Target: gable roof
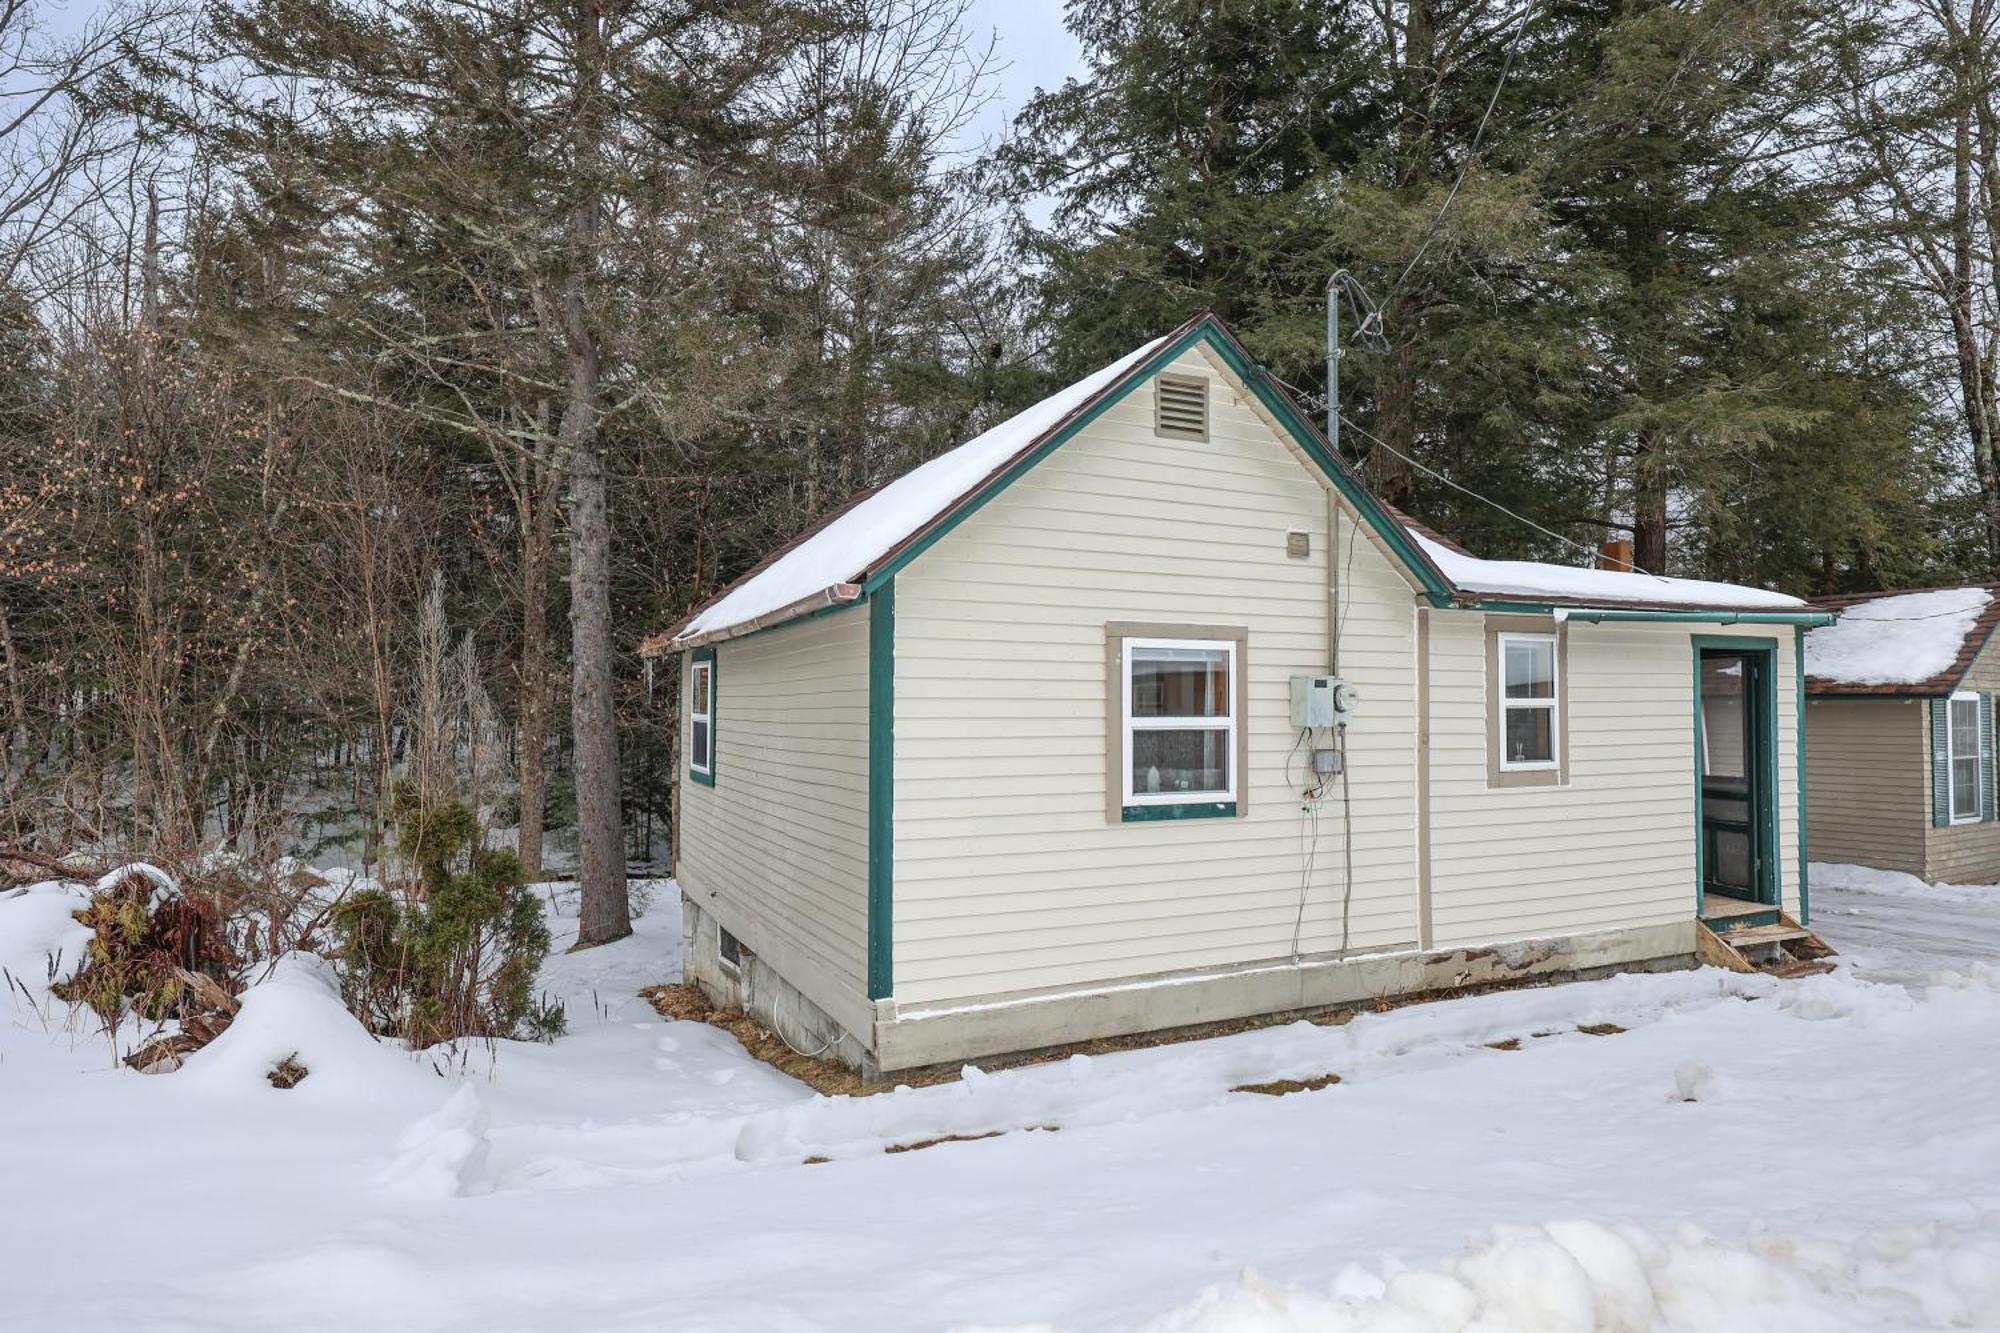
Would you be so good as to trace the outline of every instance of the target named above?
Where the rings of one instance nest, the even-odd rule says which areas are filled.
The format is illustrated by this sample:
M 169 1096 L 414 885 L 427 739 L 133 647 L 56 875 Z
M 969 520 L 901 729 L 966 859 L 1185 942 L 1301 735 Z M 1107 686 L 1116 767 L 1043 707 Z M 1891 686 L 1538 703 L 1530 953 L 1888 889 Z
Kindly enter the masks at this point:
M 1823 695 L 1938 696 L 1954 692 L 2000 622 L 2000 585 L 1889 591 L 1813 598 L 1813 605 L 1840 613 L 1835 624 L 1811 630 L 1805 639 L 1808 694 Z
M 1275 386 L 1220 318 L 1201 315 L 893 481 L 856 498 L 642 646 L 648 656 L 748 633 L 825 609 L 859 602 L 944 533 L 1164 366 L 1199 344 L 1215 351 L 1354 507 L 1433 605 L 1469 604 L 1489 598 L 1531 598 L 1538 604 L 1567 607 L 1716 609 L 1730 612 L 1803 610 L 1806 603 L 1786 595 L 1735 585 L 1529 562 L 1481 560 L 1381 502 L 1369 492 L 1287 393 Z

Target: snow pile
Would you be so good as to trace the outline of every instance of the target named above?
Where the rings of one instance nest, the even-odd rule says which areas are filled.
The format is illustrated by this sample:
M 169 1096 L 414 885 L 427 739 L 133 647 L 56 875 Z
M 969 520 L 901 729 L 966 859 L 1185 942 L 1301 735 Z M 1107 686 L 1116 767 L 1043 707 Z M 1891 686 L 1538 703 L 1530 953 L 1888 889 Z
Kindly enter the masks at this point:
M 268 1075 L 288 1058 L 307 1069 L 307 1077 L 282 1095 L 317 1100 L 373 1100 L 391 1086 L 414 1085 L 435 1089 L 435 1077 L 419 1067 L 408 1054 L 368 1033 L 342 1003 L 337 975 L 332 965 L 312 954 L 290 953 L 275 961 L 264 978 L 241 995 L 241 1010 L 221 1036 L 190 1056 L 174 1079 L 181 1086 L 231 1092 L 257 1089 L 276 1094 Z
M 736 627 L 863 575 L 881 557 L 987 480 L 991 475 L 1158 348 L 1164 339 L 1156 339 L 974 438 L 882 487 L 693 618 L 677 637 L 679 641 Z
M 443 1198 L 481 1193 L 491 1189 L 489 1113 L 475 1086 L 465 1083 L 435 1113 L 412 1124 L 398 1139 L 398 1155 L 379 1181 L 391 1193 L 408 1199 Z
M 1913 684 L 1931 679 L 1950 668 L 1992 597 L 1985 588 L 1972 587 L 1888 596 L 1844 608 L 1835 624 L 1810 630 L 1806 640 L 1806 673 L 1814 679 L 1849 685 Z
M 1826 888 L 1883 897 L 1908 898 L 1933 903 L 1953 903 L 1975 905 L 2000 905 L 2000 885 L 1960 885 L 1944 883 L 1932 884 L 1912 874 L 1850 864 L 1811 862 L 1809 866 L 1810 882 L 1814 889 Z
M 1991 1326 L 2000 1319 L 2000 1215 L 1972 1227 L 1935 1226 L 1880 1233 L 1847 1248 L 1778 1235 L 1759 1235 L 1746 1247 L 1730 1246 L 1686 1224 L 1666 1236 L 1582 1221 L 1499 1228 L 1486 1240 L 1437 1270 L 1346 1271 L 1327 1295 L 1273 1285 L 1247 1270 L 1236 1283 L 1210 1288 L 1190 1306 L 1147 1325 L 1148 1333 L 1595 1333 L 1818 1333 L 1830 1329 Z
M 86 905 L 91 891 L 83 885 L 50 881 L 0 894 L 0 968 L 27 988 L 39 1000 L 50 981 L 68 980 L 83 962 L 93 931 L 74 920 L 74 913 Z
M 1460 591 L 1515 596 L 1556 597 L 1591 602 L 1640 603 L 1738 610 L 1799 610 L 1807 606 L 1802 600 L 1788 595 L 1735 584 L 1658 576 L 1638 572 L 1592 569 L 1536 562 L 1488 560 L 1462 554 L 1413 531 L 1412 535 L 1446 579 Z
M 1575 1027 L 1614 1019 L 1625 1030 L 1747 998 L 1778 997 L 1778 1005 L 1793 1017 L 1811 1020 L 1901 1012 L 1914 1002 L 1898 987 L 1874 987 L 1839 973 L 1792 982 L 1781 989 L 1773 978 L 1701 969 L 1613 977 L 1585 991 L 1572 987 L 1504 991 L 1355 1017 L 1344 1025 L 1324 1026 L 1303 1021 L 1209 1040 L 1124 1053 L 1111 1060 L 1077 1054 L 1062 1062 L 987 1073 L 968 1065 L 960 1082 L 860 1096 L 819 1097 L 747 1116 L 735 1143 L 735 1158 L 750 1164 L 868 1156 L 900 1144 L 1056 1127 L 1071 1130 L 1225 1105 L 1242 1085 L 1337 1074 L 1349 1082 L 1384 1068 L 1448 1062 L 1487 1054 L 1489 1044 L 1547 1031 L 1549 1041 L 1592 1041 Z
M 93 887 L 93 892 L 102 893 L 115 889 L 128 879 L 136 877 L 147 881 L 152 885 L 146 901 L 146 908 L 150 912 L 156 909 L 165 901 L 178 895 L 181 889 L 175 879 L 165 871 L 149 863 L 135 862 L 111 870 L 98 879 Z

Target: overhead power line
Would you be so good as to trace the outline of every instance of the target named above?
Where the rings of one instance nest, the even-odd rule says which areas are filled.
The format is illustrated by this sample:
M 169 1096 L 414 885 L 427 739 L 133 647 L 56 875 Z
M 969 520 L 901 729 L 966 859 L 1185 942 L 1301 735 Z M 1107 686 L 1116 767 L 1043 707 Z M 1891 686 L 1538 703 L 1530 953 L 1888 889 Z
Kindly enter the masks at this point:
M 1478 156 L 1484 135 L 1506 82 L 1523 36 L 1536 14 L 1536 4 L 1531 3 L 1523 14 L 1520 22 L 1504 53 L 1502 66 L 1466 154 L 1446 195 L 1423 237 L 1417 250 L 1393 285 L 1382 304 L 1386 307 L 1391 304 L 1435 237 L 1447 212 L 1463 184 L 1471 164 Z
M 1610 560 L 1624 567 L 1626 571 L 1666 582 L 1666 576 L 1641 569 L 1630 562 L 1608 554 L 1547 528 L 1509 508 L 1500 502 L 1458 482 L 1392 446 L 1342 413 L 1342 419 L 1345 424 L 1375 445 L 1450 488 L 1477 500 L 1534 530 L 1580 552 L 1594 560 Z

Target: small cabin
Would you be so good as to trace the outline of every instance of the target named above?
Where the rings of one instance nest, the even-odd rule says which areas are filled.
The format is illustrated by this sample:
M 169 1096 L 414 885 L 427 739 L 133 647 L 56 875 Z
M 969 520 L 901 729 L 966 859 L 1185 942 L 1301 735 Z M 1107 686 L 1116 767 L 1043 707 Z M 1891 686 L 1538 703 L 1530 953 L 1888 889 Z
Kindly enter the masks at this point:
M 1994 697 L 2000 690 L 2000 651 L 1991 646 L 2000 606 L 1994 587 L 1971 586 L 1819 598 L 1818 605 L 1838 612 L 1838 622 L 1807 635 L 1808 845 L 1813 860 L 1905 872 L 1932 882 L 1987 884 L 2000 882 L 2000 819 L 1996 819 Z
M 649 655 L 679 662 L 681 742 L 675 834 L 689 976 L 721 1003 L 753 1011 L 794 1047 L 879 1073 L 991 1055 L 1483 984 L 1691 964 L 1705 915 L 1805 913 L 1800 637 L 1831 614 L 1767 590 L 1623 571 L 1480 559 L 1381 504 L 1219 320 L 1203 316 L 851 504 L 644 645 Z

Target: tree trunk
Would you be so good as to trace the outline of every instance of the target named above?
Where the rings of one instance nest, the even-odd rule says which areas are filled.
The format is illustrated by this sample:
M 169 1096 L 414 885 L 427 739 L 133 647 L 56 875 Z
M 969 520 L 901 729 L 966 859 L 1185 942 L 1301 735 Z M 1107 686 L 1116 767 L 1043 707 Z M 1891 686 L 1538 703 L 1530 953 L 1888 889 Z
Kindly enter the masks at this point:
M 1666 573 L 1669 478 L 1664 441 L 1657 433 L 1648 431 L 1642 435 L 1634 464 L 1633 491 L 1634 525 L 1634 563 L 1638 569 L 1655 574 Z
M 1378 398 L 1377 415 L 1381 438 L 1387 449 L 1378 445 L 1370 449 L 1369 466 L 1372 483 L 1378 495 L 1389 504 L 1403 509 L 1410 504 L 1413 470 L 1409 460 L 1415 457 L 1417 360 L 1415 342 L 1399 341 L 1391 354 Z
M 518 721 L 516 736 L 520 810 L 517 852 L 531 882 L 542 876 L 547 718 L 546 661 L 547 650 L 546 581 L 549 550 L 545 520 L 535 514 L 524 540 L 521 570 L 523 605 Z
M 580 0 L 575 13 L 577 102 L 573 132 L 577 171 L 588 182 L 570 216 L 571 263 L 562 301 L 570 376 L 560 435 L 567 456 L 570 503 L 573 769 L 577 798 L 580 897 L 578 949 L 610 942 L 631 934 L 623 837 L 617 727 L 614 703 L 609 575 L 608 461 L 598 425 L 601 350 L 587 299 L 586 274 L 595 267 L 602 216 L 601 151 L 603 38 L 600 11 L 591 0 Z

